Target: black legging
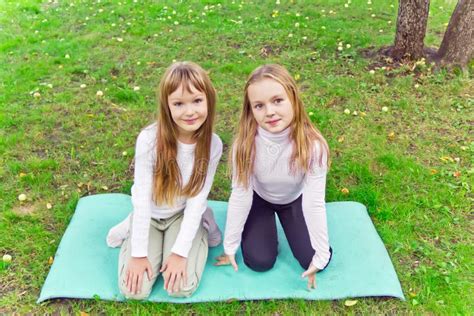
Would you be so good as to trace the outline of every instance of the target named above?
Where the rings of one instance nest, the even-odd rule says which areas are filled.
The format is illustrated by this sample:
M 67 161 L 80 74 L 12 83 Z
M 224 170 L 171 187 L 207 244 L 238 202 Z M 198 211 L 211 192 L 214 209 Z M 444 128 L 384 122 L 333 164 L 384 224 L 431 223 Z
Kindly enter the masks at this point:
M 269 203 L 254 192 L 252 205 L 242 235 L 242 241 L 241 245 L 244 262 L 247 266 L 253 270 L 261 272 L 271 269 L 275 263 L 278 252 L 278 240 L 275 216 L 277 213 L 293 254 L 300 264 L 302 268 L 306 270 L 309 266 L 311 262 L 315 252 L 311 245 L 308 229 L 302 211 L 302 194 L 292 203 L 282 205 Z M 330 248 L 331 255 L 326 266 L 330 262 L 332 255 L 332 249 Z

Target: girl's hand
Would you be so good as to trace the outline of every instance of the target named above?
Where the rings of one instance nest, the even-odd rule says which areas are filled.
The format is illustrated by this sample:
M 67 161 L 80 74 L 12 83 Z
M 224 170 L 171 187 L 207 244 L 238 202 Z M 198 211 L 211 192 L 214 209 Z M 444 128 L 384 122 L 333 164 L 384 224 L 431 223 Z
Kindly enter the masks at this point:
M 237 273 L 238 269 L 238 266 L 235 259 L 235 255 L 229 255 L 223 254 L 219 256 L 214 259 L 218 261 L 217 262 L 213 264 L 216 266 L 228 265 L 232 265 L 232 266 Z
M 187 279 L 186 270 L 187 262 L 187 258 L 171 253 L 171 255 L 167 258 L 165 262 L 162 266 L 160 270 L 163 274 L 164 282 L 164 288 L 168 293 L 177 292 L 186 284 Z
M 135 294 L 140 293 L 142 288 L 143 278 L 145 271 L 147 272 L 148 280 L 151 280 L 153 276 L 153 273 L 151 265 L 147 257 L 142 257 L 138 258 L 132 256 L 128 263 L 128 267 L 126 273 L 126 287 L 131 294 Z
M 308 277 L 308 282 L 307 286 L 308 290 L 311 290 L 311 288 L 315 289 L 316 287 L 316 273 L 320 270 L 317 268 L 311 263 L 308 268 L 302 275 L 301 277 L 303 278 Z

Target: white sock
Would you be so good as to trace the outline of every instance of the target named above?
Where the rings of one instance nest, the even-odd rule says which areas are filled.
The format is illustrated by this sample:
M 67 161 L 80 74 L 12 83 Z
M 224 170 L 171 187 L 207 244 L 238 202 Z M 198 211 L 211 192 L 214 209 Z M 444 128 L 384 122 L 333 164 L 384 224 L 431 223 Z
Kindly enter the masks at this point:
M 112 248 L 120 247 L 124 241 L 128 236 L 129 232 L 130 220 L 130 216 L 132 215 L 128 215 L 127 218 L 109 230 L 106 240 L 108 246 Z
M 215 247 L 219 245 L 222 241 L 222 234 L 217 225 L 214 216 L 213 212 L 211 208 L 207 207 L 206 211 L 204 212 L 202 217 L 203 219 L 203 225 L 206 230 L 208 230 L 208 246 L 211 247 Z

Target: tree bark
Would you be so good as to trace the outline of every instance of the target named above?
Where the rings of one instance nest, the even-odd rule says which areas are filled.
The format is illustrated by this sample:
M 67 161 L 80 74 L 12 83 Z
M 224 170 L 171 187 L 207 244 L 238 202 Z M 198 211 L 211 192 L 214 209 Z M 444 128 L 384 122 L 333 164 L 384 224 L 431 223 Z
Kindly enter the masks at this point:
M 389 55 L 395 60 L 400 60 L 404 59 L 415 60 L 419 59 L 424 56 L 423 47 L 424 49 L 424 38 L 425 36 L 429 11 L 429 0 L 400 0 L 397 21 L 397 26 L 395 42 L 394 46 L 390 50 Z
M 474 56 L 474 0 L 459 0 L 450 20 L 449 24 L 445 33 L 440 47 L 437 53 L 437 57 L 441 65 L 456 65 L 461 67 L 464 69 L 466 66 Z

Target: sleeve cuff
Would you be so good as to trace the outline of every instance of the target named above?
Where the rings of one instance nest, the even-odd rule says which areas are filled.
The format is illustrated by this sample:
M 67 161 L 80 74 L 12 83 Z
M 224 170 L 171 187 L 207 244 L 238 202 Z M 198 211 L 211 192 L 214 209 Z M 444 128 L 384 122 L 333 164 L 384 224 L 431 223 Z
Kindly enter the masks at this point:
M 235 255 L 237 251 L 238 246 L 234 247 L 224 247 L 224 253 L 227 255 Z
M 325 265 L 320 264 L 319 260 L 317 260 L 314 258 L 313 257 L 312 264 L 320 271 L 324 269 Z
M 331 260 L 332 256 L 332 249 L 330 246 L 328 253 L 329 254 L 327 258 L 328 259 L 321 258 L 321 257 L 316 255 L 316 254 L 313 256 L 312 263 L 320 271 L 325 269 Z
M 147 257 L 148 253 L 147 255 L 147 250 L 143 249 L 133 249 L 132 247 L 131 256 L 134 257 L 138 258 L 143 257 Z
M 176 254 L 182 257 L 187 258 L 189 254 L 190 249 L 184 249 L 184 247 L 180 247 L 175 244 L 172 248 L 171 251 L 171 252 Z

